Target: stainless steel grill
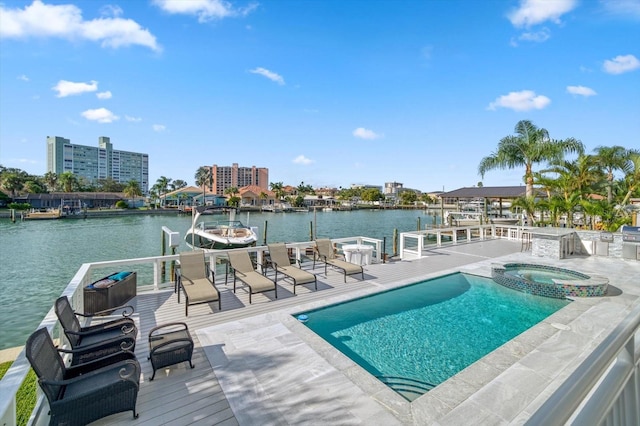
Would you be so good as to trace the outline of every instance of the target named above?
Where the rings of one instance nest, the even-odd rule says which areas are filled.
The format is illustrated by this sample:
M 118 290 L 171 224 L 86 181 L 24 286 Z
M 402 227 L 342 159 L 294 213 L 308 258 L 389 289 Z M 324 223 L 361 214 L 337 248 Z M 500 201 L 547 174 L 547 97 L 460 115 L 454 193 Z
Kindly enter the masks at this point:
M 636 226 L 623 226 L 621 230 L 622 234 L 622 238 L 623 242 L 636 242 L 640 243 L 640 227 Z

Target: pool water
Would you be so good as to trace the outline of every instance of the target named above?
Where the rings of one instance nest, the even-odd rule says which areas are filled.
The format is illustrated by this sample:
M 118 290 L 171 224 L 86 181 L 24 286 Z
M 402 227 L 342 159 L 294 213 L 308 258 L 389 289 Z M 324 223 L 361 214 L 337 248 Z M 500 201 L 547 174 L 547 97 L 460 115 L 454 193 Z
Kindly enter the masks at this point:
M 498 285 L 488 278 L 456 273 L 347 302 L 298 314 L 308 316 L 305 325 L 366 370 L 411 402 L 418 397 L 568 304 L 567 300 L 546 298 L 519 292 Z
M 511 271 L 509 270 L 505 271 L 505 274 L 513 275 L 518 278 L 522 278 L 526 280 L 546 284 L 554 284 L 554 279 L 567 280 L 585 279 L 577 274 L 573 274 L 569 272 L 553 271 L 546 271 L 544 270 L 531 268 L 531 269 L 522 268 L 520 269 Z

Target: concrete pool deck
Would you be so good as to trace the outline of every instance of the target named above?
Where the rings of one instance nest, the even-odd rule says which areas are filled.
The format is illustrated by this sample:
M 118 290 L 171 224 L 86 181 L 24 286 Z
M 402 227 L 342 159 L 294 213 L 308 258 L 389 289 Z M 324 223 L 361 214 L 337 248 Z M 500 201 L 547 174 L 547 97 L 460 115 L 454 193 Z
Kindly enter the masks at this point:
M 556 260 L 534 257 L 529 253 L 516 253 L 495 257 L 498 245 L 479 243 L 438 249 L 429 258 L 371 266 L 365 269 L 367 286 L 357 286 L 354 291 L 278 310 L 196 330 L 199 341 L 239 424 L 359 424 L 378 425 L 443 424 L 522 424 L 627 314 L 640 297 L 640 262 L 598 257 L 585 257 Z M 588 274 L 602 275 L 609 278 L 610 289 L 606 297 L 579 298 L 527 331 L 518 336 L 411 403 L 391 390 L 293 318 L 291 314 L 458 271 L 490 277 L 492 262 L 536 263 L 565 268 Z M 456 262 L 454 253 L 477 258 L 477 262 Z M 437 272 L 431 272 L 424 266 L 429 262 L 436 262 L 441 266 Z

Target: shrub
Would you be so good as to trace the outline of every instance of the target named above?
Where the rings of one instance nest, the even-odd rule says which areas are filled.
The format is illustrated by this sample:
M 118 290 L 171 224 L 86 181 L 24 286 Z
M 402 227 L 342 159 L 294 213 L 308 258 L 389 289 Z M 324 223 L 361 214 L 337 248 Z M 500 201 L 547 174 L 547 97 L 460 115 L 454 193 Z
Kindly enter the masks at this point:
M 129 207 L 127 202 L 123 200 L 120 200 L 116 202 L 115 207 L 119 209 L 126 209 Z
M 8 208 L 18 210 L 27 210 L 31 209 L 31 205 L 28 203 L 17 203 L 13 202 L 8 204 Z
M 18 391 L 16 397 L 16 411 L 17 425 L 27 425 L 28 421 L 35 406 L 37 398 L 37 378 L 35 373 L 31 368 L 28 374 Z M 0 363 L 0 380 L 13 363 L 10 360 L 9 362 Z

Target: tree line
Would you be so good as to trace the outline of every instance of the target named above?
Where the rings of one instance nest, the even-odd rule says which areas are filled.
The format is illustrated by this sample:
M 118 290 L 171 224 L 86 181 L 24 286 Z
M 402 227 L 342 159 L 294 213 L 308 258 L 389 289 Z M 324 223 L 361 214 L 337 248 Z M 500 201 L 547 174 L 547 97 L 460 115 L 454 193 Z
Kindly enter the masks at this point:
M 490 170 L 524 168 L 525 195 L 512 203 L 512 209 L 522 209 L 526 214 L 530 224 L 545 224 L 558 225 L 561 217 L 566 217 L 568 226 L 572 226 L 574 214 L 580 212 L 587 218 L 591 229 L 598 225 L 605 229 L 613 230 L 630 223 L 633 210 L 629 204 L 631 198 L 640 197 L 640 151 L 619 146 L 598 146 L 591 154 L 587 154 L 581 141 L 573 137 L 560 140 L 551 138 L 548 130 L 538 127 L 529 120 L 522 120 L 515 125 L 515 134 L 501 138 L 495 151 L 481 160 L 478 166 L 478 172 L 483 178 Z M 133 180 L 122 185 L 111 178 L 100 179 L 93 183 L 68 171 L 60 174 L 48 172 L 43 176 L 32 175 L 19 169 L 0 166 L 0 187 L 10 193 L 12 199 L 18 193 L 75 192 L 122 192 L 128 197 L 138 197 L 143 195 L 138 182 Z M 285 201 L 295 206 L 304 206 L 304 195 L 316 195 L 313 186 L 301 182 L 290 195 L 285 192 L 283 182 L 270 182 L 269 187 L 278 201 Z M 340 188 L 333 194 L 341 200 L 383 201 L 385 197 L 378 188 Z M 187 181 L 161 176 L 149 190 L 151 200 L 162 199 L 167 193 L 186 187 Z M 195 172 L 194 179 L 205 195 L 213 180 L 210 166 L 201 166 Z M 400 203 L 413 205 L 416 201 L 435 202 L 426 194 L 418 195 L 415 191 L 406 190 L 399 193 Z M 240 205 L 239 188 L 232 187 L 225 190 L 228 205 Z M 567 154 L 575 154 L 576 158 L 570 161 L 566 158 Z M 260 199 L 267 199 L 267 193 L 261 192 Z
M 525 172 L 523 177 L 527 193 L 512 204 L 512 209 L 520 208 L 525 212 L 530 224 L 559 225 L 561 217 L 566 217 L 566 225 L 572 227 L 575 213 L 582 213 L 587 219 L 586 226 L 614 231 L 622 225 L 631 223 L 634 210 L 629 203 L 631 198 L 640 196 L 640 151 L 619 146 L 597 146 L 591 154 L 587 154 L 581 141 L 574 138 L 560 140 L 551 138 L 547 129 L 538 127 L 529 120 L 522 120 L 515 125 L 515 134 L 502 138 L 494 152 L 480 161 L 477 172 L 482 176 L 493 169 L 511 169 L 524 167 Z M 566 158 L 566 154 L 575 154 L 576 158 L 570 161 Z M 540 165 L 540 170 L 534 170 Z

